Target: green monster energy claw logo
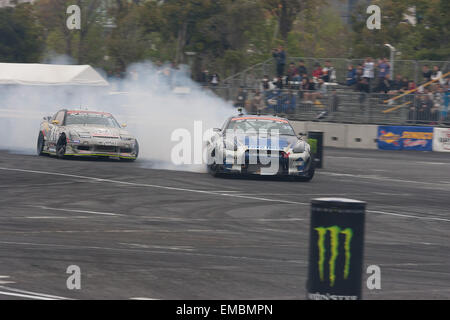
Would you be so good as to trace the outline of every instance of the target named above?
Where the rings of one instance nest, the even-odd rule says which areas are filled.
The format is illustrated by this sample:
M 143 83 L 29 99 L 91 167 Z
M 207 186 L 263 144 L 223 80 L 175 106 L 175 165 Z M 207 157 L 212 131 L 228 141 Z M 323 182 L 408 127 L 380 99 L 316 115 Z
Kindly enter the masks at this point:
M 331 226 L 329 227 L 318 227 L 314 229 L 318 232 L 318 237 L 319 259 L 318 261 L 319 273 L 321 281 L 324 281 L 324 268 L 326 252 L 325 243 L 326 235 L 329 230 L 330 234 L 330 248 L 329 271 L 330 284 L 332 288 L 335 284 L 336 276 L 336 261 L 338 257 L 339 253 L 339 237 L 341 234 L 345 235 L 344 249 L 345 253 L 344 280 L 348 278 L 350 270 L 351 248 L 350 246 L 353 234 L 353 232 L 351 228 L 342 229 L 338 226 Z

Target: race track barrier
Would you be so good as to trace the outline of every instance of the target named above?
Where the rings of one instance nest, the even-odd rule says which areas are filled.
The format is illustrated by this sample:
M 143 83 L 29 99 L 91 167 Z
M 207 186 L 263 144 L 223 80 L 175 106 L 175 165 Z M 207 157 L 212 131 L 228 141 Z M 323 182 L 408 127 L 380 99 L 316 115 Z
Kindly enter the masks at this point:
M 301 121 L 290 121 L 296 133 L 306 133 L 312 131 L 324 132 L 324 146 L 354 149 L 406 150 L 427 151 L 444 152 L 450 152 L 450 128 L 445 128 L 425 126 L 395 126 L 373 125 L 343 124 L 321 122 Z
M 440 152 L 450 152 L 450 128 L 434 128 L 433 137 L 433 151 Z

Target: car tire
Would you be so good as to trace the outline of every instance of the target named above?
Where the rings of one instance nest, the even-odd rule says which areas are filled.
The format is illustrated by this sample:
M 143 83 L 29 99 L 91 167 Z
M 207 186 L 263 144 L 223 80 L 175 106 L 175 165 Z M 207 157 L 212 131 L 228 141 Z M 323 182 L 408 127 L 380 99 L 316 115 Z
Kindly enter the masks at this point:
M 305 176 L 297 177 L 296 181 L 306 182 L 310 182 L 313 178 L 315 174 L 315 169 L 314 162 L 312 159 L 312 162 L 308 171 L 306 175 Z
M 137 140 L 136 139 L 135 149 L 136 153 L 136 157 L 133 159 L 121 159 L 122 161 L 127 162 L 132 162 L 136 161 L 139 155 L 139 144 Z
M 45 143 L 45 140 L 43 135 L 42 132 L 39 132 L 39 134 L 37 142 L 37 154 L 38 156 L 42 156 L 46 154 L 43 152 Z
M 207 170 L 210 175 L 214 177 L 218 177 L 220 174 L 220 169 L 219 165 L 216 164 L 215 159 L 212 164 L 208 165 L 207 166 Z M 208 160 L 208 162 L 209 164 L 213 156 L 214 158 L 215 156 L 215 149 L 213 149 L 213 150 L 211 153 L 211 159 Z
M 66 158 L 65 157 L 67 142 L 66 138 L 64 134 L 62 134 L 58 140 L 56 147 L 56 154 L 57 158 L 62 159 Z

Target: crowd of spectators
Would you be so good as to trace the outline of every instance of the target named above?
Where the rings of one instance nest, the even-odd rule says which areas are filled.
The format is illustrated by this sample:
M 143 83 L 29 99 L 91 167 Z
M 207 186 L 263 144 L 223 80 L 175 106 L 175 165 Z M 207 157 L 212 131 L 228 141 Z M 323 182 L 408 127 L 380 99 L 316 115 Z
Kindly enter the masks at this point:
M 339 100 L 335 90 L 329 90 L 329 86 L 336 84 L 336 70 L 330 61 L 326 61 L 323 66 L 317 62 L 309 73 L 304 60 L 300 60 L 296 63 L 290 63 L 286 70 L 286 54 L 282 46 L 272 51 L 276 64 L 276 77 L 272 79 L 268 75 L 264 75 L 259 88 L 255 90 L 245 90 L 242 86 L 238 91 L 234 104 L 237 107 L 244 107 L 248 112 L 255 113 L 271 112 L 278 113 L 290 113 L 295 111 L 299 102 L 309 105 L 316 105 L 326 109 L 337 111 Z M 327 108 L 319 100 L 326 97 L 330 97 Z
M 287 64 L 287 57 L 285 49 L 281 46 L 271 51 L 275 64 L 275 78 L 265 74 L 257 89 L 240 88 L 233 103 L 237 107 L 243 107 L 250 113 L 291 113 L 297 111 L 309 110 L 316 111 L 321 114 L 339 111 L 340 97 L 351 91 L 359 92 L 359 105 L 362 111 L 367 107 L 366 101 L 370 97 L 370 104 L 377 103 L 382 111 L 383 106 L 387 108 L 400 106 L 408 109 L 410 122 L 417 123 L 426 122 L 431 123 L 449 121 L 448 111 L 450 90 L 449 85 L 449 77 L 443 78 L 443 73 L 438 65 L 430 66 L 425 64 L 422 69 L 422 78 L 417 82 L 404 75 L 397 73 L 391 78 L 393 72 L 389 59 L 385 58 L 375 59 L 368 57 L 362 63 L 355 65 L 348 65 L 345 80 L 337 83 L 337 71 L 330 60 L 312 65 L 310 71 L 303 59 Z M 400 95 L 405 95 L 399 98 L 392 99 Z
M 439 122 L 447 120 L 449 100 L 449 78 L 442 78 L 443 74 L 439 66 L 435 65 L 431 69 L 429 65 L 424 65 L 422 69 L 422 81 L 418 84 L 414 81 L 400 74 L 396 74 L 393 80 L 391 77 L 391 67 L 387 58 L 379 59 L 376 64 L 369 56 L 363 63 L 356 66 L 350 65 L 348 66 L 346 78 L 346 85 L 353 88 L 361 93 L 360 98 L 361 104 L 365 99 L 368 93 L 376 93 L 380 95 L 380 100 L 389 100 L 388 105 L 394 104 L 392 98 L 402 94 L 407 94 L 396 102 L 408 106 L 409 110 L 408 119 L 413 122 Z

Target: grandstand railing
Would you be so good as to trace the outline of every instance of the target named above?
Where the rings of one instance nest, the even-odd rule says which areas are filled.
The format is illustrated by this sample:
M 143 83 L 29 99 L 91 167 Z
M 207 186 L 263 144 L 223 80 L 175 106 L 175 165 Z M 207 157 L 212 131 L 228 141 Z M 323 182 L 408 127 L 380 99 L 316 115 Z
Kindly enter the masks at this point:
M 450 126 L 450 114 L 446 110 L 444 94 L 440 97 L 436 94 L 408 94 L 393 102 L 386 103 L 393 95 L 381 93 L 371 93 L 343 90 L 328 89 L 326 93 L 320 93 L 316 91 L 288 89 L 260 91 L 262 103 L 259 103 L 255 96 L 260 90 L 244 86 L 243 91 L 246 97 L 245 102 L 236 102 L 236 88 L 220 86 L 211 88 L 212 91 L 237 107 L 244 107 L 248 113 L 261 114 L 275 114 L 286 117 L 292 120 L 311 121 L 322 121 L 344 123 L 368 124 L 405 125 L 417 125 Z

